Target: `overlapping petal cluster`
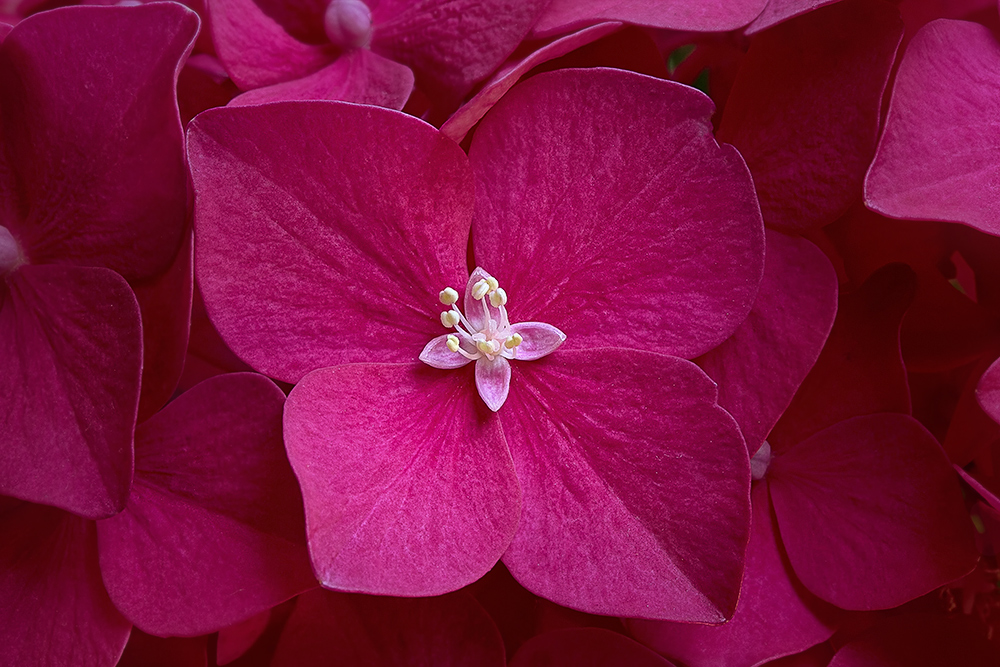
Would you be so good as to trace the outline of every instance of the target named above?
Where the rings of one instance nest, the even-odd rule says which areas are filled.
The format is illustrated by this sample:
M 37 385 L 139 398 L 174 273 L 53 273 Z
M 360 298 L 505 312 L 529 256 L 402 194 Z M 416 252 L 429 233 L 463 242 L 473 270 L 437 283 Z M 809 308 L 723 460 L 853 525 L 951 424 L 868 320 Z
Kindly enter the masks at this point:
M 11 0 L 0 25 L 0 620 L 0 664 L 36 667 L 328 665 L 632 665 L 701 667 L 939 665 L 1000 665 L 1000 234 L 997 134 L 1000 14 L 994 0 L 202 0 L 59 7 L 69 0 Z

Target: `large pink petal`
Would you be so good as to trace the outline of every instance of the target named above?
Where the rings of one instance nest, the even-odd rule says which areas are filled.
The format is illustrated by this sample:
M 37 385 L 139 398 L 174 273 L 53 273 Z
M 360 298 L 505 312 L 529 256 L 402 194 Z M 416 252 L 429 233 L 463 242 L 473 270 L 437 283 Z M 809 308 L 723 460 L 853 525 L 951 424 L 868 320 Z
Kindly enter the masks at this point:
M 497 561 L 513 537 L 520 510 L 520 490 L 499 421 L 476 394 L 471 368 L 441 371 L 422 364 L 354 364 L 318 370 L 306 376 L 290 394 L 285 412 L 285 444 L 302 488 L 313 567 L 324 586 L 338 590 L 409 596 L 433 595 L 457 589 L 483 576 Z
M 460 287 L 467 280 L 466 253 L 473 194 L 466 158 L 457 145 L 423 122 L 391 110 L 332 102 L 287 103 L 206 111 L 191 124 L 189 147 L 196 192 L 195 217 L 197 278 L 211 319 L 233 351 L 256 369 L 291 383 L 313 369 L 357 361 L 415 361 L 427 342 L 442 332 L 438 294 L 446 286 Z
M 767 474 L 781 537 L 796 575 L 814 594 L 842 608 L 868 610 L 895 607 L 926 593 L 969 572 L 978 559 L 971 526 L 956 477 L 938 442 L 918 422 L 906 415 L 883 413 L 845 420 L 818 433 L 773 459 Z
M 885 129 L 865 184 L 865 203 L 876 211 L 892 217 L 962 222 L 994 236 L 1000 234 L 1000 200 L 996 194 L 1000 185 L 1000 142 L 995 127 L 1000 111 L 1000 45 L 986 27 L 977 24 L 939 19 L 922 28 L 907 48 L 895 82 Z
M 299 597 L 294 611 L 283 631 L 271 667 L 324 667 L 335 665 L 346 667 L 468 667 L 501 667 L 505 664 L 503 644 L 499 633 L 486 611 L 467 593 L 459 592 L 439 597 L 416 599 L 380 597 L 317 591 Z
M 18 214 L 6 221 L 33 263 L 55 262 L 108 267 L 130 279 L 151 277 L 168 269 L 182 243 L 187 209 L 187 177 L 183 156 L 183 139 L 175 91 L 180 64 L 189 52 L 199 25 L 196 14 L 176 3 L 158 3 L 142 7 L 71 7 L 38 14 L 18 24 L 0 47 L 0 100 L 4 148 L 15 177 L 6 196 L 16 200 Z
M 474 84 L 494 71 L 524 38 L 549 0 L 379 0 L 372 12 L 373 29 L 372 50 L 410 67 L 416 73 L 418 85 L 431 96 L 445 96 L 445 104 L 457 102 Z
M 817 360 L 833 324 L 837 306 L 837 276 L 826 256 L 809 241 L 768 230 L 764 279 L 750 315 L 728 340 L 698 360 L 699 365 L 719 384 L 719 404 L 732 414 L 740 425 L 749 451 L 756 452 Z
M 512 658 L 509 667 L 617 667 L 623 665 L 634 667 L 674 667 L 671 662 L 621 634 L 599 628 L 568 628 L 539 634 L 524 644 Z
M 876 148 L 882 96 L 904 27 L 894 6 L 878 0 L 847 0 L 800 17 L 754 37 L 728 99 L 718 138 L 739 148 L 752 173 L 765 223 L 794 232 L 819 228 L 836 220 L 859 198 L 865 173 Z
M 764 9 L 744 31 L 749 34 L 759 32 L 791 18 L 807 13 L 824 6 L 838 2 L 840 0 L 768 0 L 767 5 Z
M 414 80 L 413 74 L 409 68 L 365 49 L 358 49 L 340 56 L 332 63 L 313 73 L 303 77 L 248 91 L 233 99 L 231 106 L 242 106 L 276 101 L 297 100 L 335 100 L 380 106 L 395 109 L 402 109 L 412 92 Z
M 460 143 L 469 132 L 506 92 L 534 67 L 567 54 L 621 28 L 623 24 L 616 22 L 606 22 L 577 31 L 534 50 L 520 58 L 515 57 L 503 64 L 477 92 L 473 97 L 456 111 L 440 128 L 443 133 Z
M 912 299 L 915 287 L 913 273 L 908 267 L 896 263 L 877 271 L 856 292 L 841 296 L 836 320 L 820 356 L 768 438 L 777 454 L 821 430 L 851 417 L 881 412 L 910 413 L 911 407 L 909 386 L 899 347 L 900 323 Z
M 948 616 L 915 613 L 911 612 L 891 618 L 877 625 L 839 650 L 830 662 L 828 667 L 940 667 L 946 665 L 968 667 L 993 667 L 1000 662 L 1000 654 L 983 633 L 981 624 L 974 617 L 957 614 Z
M 732 418 L 716 405 L 716 387 L 694 364 L 681 359 L 645 352 L 607 348 L 558 352 L 514 369 L 510 396 L 500 415 L 524 494 L 521 525 L 503 560 L 517 580 L 531 591 L 557 603 L 591 613 L 702 622 L 721 622 L 733 615 L 749 532 L 749 464 L 745 445 Z
M 747 563 L 738 605 L 732 620 L 721 626 L 644 621 L 632 621 L 628 627 L 636 639 L 665 655 L 675 658 L 692 667 L 752 667 L 783 656 L 797 653 L 828 639 L 835 630 L 836 610 L 816 599 L 792 575 L 781 552 L 766 484 L 757 484 L 752 491 L 753 521 L 747 556 Z
M 3 629 L 3 640 L 0 644 L 0 664 L 36 667 L 64 667 L 68 665 L 86 665 L 96 667 L 113 667 L 125 646 L 131 626 L 115 609 L 104 588 L 98 563 L 97 540 L 93 523 L 52 508 L 0 499 L 0 600 L 0 625 Z
M 746 25 L 760 13 L 766 4 L 766 0 L 659 0 L 655 2 L 640 0 L 553 0 L 534 27 L 533 35 L 540 36 L 566 32 L 570 29 L 596 23 L 602 20 L 613 20 L 658 28 L 708 32 L 727 31 Z
M 108 517 L 124 508 L 132 481 L 133 441 L 142 364 L 142 339 L 139 310 L 134 295 L 123 278 L 108 269 L 80 267 L 24 265 L 8 276 L 0 288 L 0 383 L 0 431 L 3 435 L 4 453 L 0 463 L 0 492 L 35 502 L 58 506 L 90 518 Z
M 136 430 L 136 479 L 126 511 L 98 524 L 101 566 L 109 593 L 117 606 L 136 626 L 159 635 L 196 635 L 212 632 L 254 615 L 316 585 L 309 566 L 299 490 L 282 448 L 281 419 L 284 395 L 270 380 L 255 374 L 229 374 L 207 380 L 181 396 Z
M 719 146 L 712 137 L 710 100 L 696 90 L 675 83 L 610 69 L 545 72 L 514 88 L 484 118 L 473 139 L 470 158 L 476 177 L 476 208 L 473 237 L 475 262 L 494 275 L 507 292 L 512 321 L 538 320 L 556 326 L 568 336 L 564 348 L 576 349 L 609 346 L 645 349 L 686 357 L 701 354 L 727 339 L 749 312 L 763 271 L 763 232 L 752 184 L 741 157 L 731 146 Z
M 324 46 L 303 43 L 288 33 L 280 23 L 266 13 L 252 0 L 206 0 L 207 8 L 210 14 L 210 26 L 217 54 L 234 82 L 244 91 L 300 78 L 319 70 L 333 61 L 338 51 L 329 44 Z

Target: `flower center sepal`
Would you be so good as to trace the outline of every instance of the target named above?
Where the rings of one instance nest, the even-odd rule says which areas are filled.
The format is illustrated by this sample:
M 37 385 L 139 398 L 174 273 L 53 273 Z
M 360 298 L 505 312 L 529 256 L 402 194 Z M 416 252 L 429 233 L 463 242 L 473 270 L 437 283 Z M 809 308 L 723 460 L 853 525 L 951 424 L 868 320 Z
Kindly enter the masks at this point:
M 567 339 L 561 330 L 551 325 L 539 322 L 527 322 L 511 323 L 507 309 L 507 295 L 496 279 L 478 267 L 471 275 L 466 287 L 463 312 L 458 306 L 459 293 L 449 286 L 439 293 L 440 303 L 452 307 L 439 315 L 442 325 L 455 331 L 430 340 L 420 355 L 420 360 L 434 368 L 448 369 L 461 367 L 472 361 L 476 362 L 476 386 L 481 397 L 491 410 L 497 411 L 506 400 L 510 381 L 510 361 L 530 361 L 549 355 Z

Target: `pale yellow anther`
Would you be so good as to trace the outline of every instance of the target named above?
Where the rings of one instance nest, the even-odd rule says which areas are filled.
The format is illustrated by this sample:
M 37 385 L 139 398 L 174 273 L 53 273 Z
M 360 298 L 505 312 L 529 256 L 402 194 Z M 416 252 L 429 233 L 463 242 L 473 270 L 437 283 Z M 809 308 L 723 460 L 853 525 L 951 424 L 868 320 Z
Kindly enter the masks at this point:
M 523 337 L 517 333 L 515 333 L 507 339 L 504 344 L 508 349 L 512 349 L 520 345 L 523 341 Z
M 439 299 L 442 304 L 447 305 L 454 305 L 458 300 L 459 295 L 453 288 L 447 287 L 439 293 Z
M 491 277 L 485 278 L 486 282 L 489 287 L 489 291 L 492 292 L 498 289 L 499 287 L 498 281 L 494 277 L 490 276 Z
M 479 280 L 473 287 L 472 293 L 474 300 L 482 300 L 490 290 L 489 283 L 485 280 Z
M 454 335 L 448 335 L 446 340 L 446 344 L 449 350 L 454 353 L 457 353 L 459 348 L 459 338 Z
M 505 290 L 498 288 L 491 293 L 490 294 L 490 303 L 495 307 L 499 307 L 507 303 L 507 296 Z
M 442 325 L 447 328 L 451 328 L 457 325 L 460 321 L 460 317 L 458 313 L 454 311 L 443 311 L 440 316 Z
M 491 343 L 487 341 L 477 341 L 477 347 L 479 351 L 485 354 L 493 354 L 494 351 Z

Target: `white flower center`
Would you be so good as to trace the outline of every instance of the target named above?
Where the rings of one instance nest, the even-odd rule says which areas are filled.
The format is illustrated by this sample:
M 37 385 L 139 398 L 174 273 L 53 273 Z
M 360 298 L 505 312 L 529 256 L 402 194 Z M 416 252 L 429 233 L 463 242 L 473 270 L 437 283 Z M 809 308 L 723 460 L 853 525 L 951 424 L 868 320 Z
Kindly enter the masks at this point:
M 472 340 L 476 351 L 468 351 L 461 347 L 459 335 L 449 335 L 447 343 L 448 349 L 472 361 L 484 357 L 492 362 L 498 355 L 510 359 L 516 359 L 517 348 L 523 341 L 522 335 L 511 331 L 511 325 L 506 308 L 507 296 L 494 277 L 479 280 L 472 287 L 472 297 L 482 305 L 483 315 L 483 325 L 477 329 L 458 307 L 457 302 L 459 297 L 457 291 L 449 287 L 439 293 L 439 298 L 442 304 L 451 306 L 451 310 L 441 312 L 441 322 L 447 328 L 453 328 Z M 494 306 L 495 312 L 490 309 L 489 305 Z

